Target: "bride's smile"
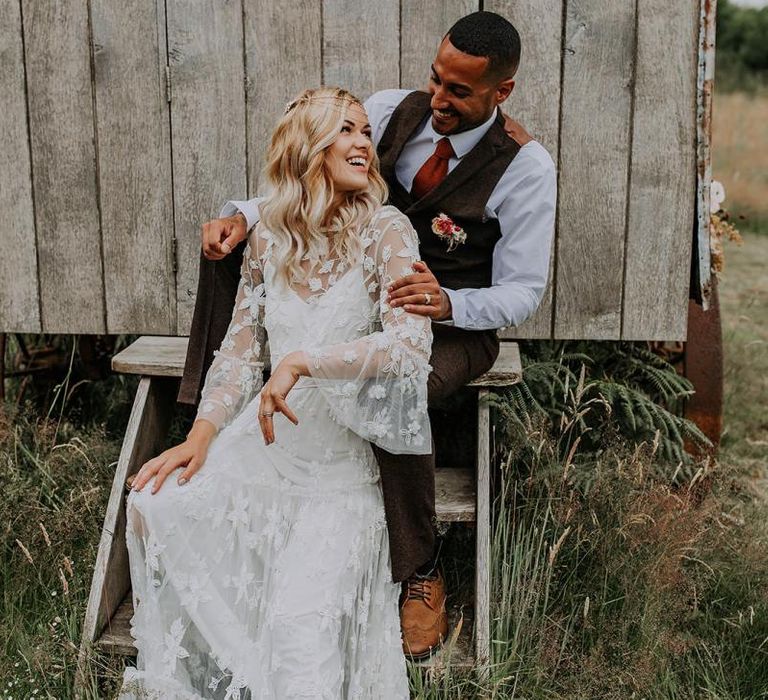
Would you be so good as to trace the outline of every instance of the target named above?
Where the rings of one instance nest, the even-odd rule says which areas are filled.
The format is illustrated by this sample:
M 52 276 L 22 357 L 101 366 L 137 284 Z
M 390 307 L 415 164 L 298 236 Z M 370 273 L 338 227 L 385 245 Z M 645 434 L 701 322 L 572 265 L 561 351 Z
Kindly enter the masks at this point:
M 348 192 L 367 189 L 368 185 L 368 173 L 371 159 L 370 155 L 372 147 L 371 136 L 371 129 L 366 113 L 359 105 L 353 104 L 348 109 L 337 140 L 329 147 L 326 153 L 326 168 L 337 192 Z

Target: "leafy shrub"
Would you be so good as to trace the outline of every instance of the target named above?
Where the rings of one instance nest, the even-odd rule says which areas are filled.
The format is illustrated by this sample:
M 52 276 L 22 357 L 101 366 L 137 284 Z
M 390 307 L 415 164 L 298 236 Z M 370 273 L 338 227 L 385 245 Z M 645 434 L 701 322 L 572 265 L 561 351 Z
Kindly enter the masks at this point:
M 683 447 L 687 441 L 702 447 L 708 444 L 707 439 L 692 422 L 678 415 L 683 403 L 693 392 L 690 382 L 676 372 L 673 366 L 642 344 L 626 342 L 555 341 L 520 344 L 524 363 L 522 381 L 512 386 L 493 402 L 499 410 L 503 444 L 530 445 L 526 437 L 534 427 L 551 426 L 556 436 L 558 456 L 572 466 L 571 478 L 589 480 L 589 465 L 611 445 L 653 443 L 657 457 L 654 468 L 662 468 L 670 479 L 692 475 L 693 460 Z

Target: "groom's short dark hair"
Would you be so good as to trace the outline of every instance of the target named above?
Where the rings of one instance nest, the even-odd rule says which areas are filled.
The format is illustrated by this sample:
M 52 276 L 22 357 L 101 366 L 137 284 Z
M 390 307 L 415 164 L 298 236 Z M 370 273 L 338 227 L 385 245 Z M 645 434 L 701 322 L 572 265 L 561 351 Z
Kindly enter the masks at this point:
M 461 18 L 453 25 L 446 35 L 454 47 L 465 53 L 475 56 L 489 58 L 486 74 L 495 80 L 512 77 L 516 72 L 520 62 L 521 44 L 519 33 L 511 23 L 498 14 L 487 11 L 477 11 Z

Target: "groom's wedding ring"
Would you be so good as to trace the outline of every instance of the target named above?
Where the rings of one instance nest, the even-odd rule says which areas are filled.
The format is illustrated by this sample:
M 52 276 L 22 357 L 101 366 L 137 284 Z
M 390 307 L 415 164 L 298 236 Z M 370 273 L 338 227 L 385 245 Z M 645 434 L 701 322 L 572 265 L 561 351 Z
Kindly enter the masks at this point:
M 425 301 L 425 305 L 431 305 L 431 301 L 432 297 L 431 294 L 427 293 L 424 293 Z
M 272 417 L 273 415 L 273 413 L 269 412 L 271 413 L 260 413 L 259 415 L 262 417 Z

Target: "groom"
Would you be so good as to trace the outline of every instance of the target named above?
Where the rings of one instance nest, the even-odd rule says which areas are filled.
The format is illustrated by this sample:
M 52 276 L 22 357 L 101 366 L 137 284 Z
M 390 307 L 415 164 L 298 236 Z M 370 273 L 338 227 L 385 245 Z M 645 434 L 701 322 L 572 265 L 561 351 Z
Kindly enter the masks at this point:
M 406 213 L 418 234 L 423 262 L 416 264 L 414 273 L 398 281 L 391 290 L 391 304 L 432 318 L 434 337 L 429 384 L 429 403 L 439 402 L 491 368 L 500 349 L 495 329 L 519 325 L 537 309 L 547 281 L 556 199 L 555 168 L 547 151 L 510 120 L 507 129 L 499 107 L 513 91 L 520 54 L 520 38 L 514 26 L 497 14 L 481 11 L 463 17 L 445 34 L 431 68 L 428 91 L 387 90 L 374 94 L 365 103 L 383 174 L 390 188 L 390 203 Z M 434 455 L 393 455 L 377 449 L 389 533 L 394 580 L 404 582 L 400 608 L 405 652 L 415 658 L 427 655 L 446 637 L 445 586 L 436 564 Z M 258 220 L 258 198 L 247 202 L 228 202 L 220 218 L 203 226 L 203 251 L 197 297 L 179 402 L 196 404 L 214 350 L 219 347 L 231 317 L 246 234 Z M 441 231 L 439 223 L 447 218 L 466 235 Z

